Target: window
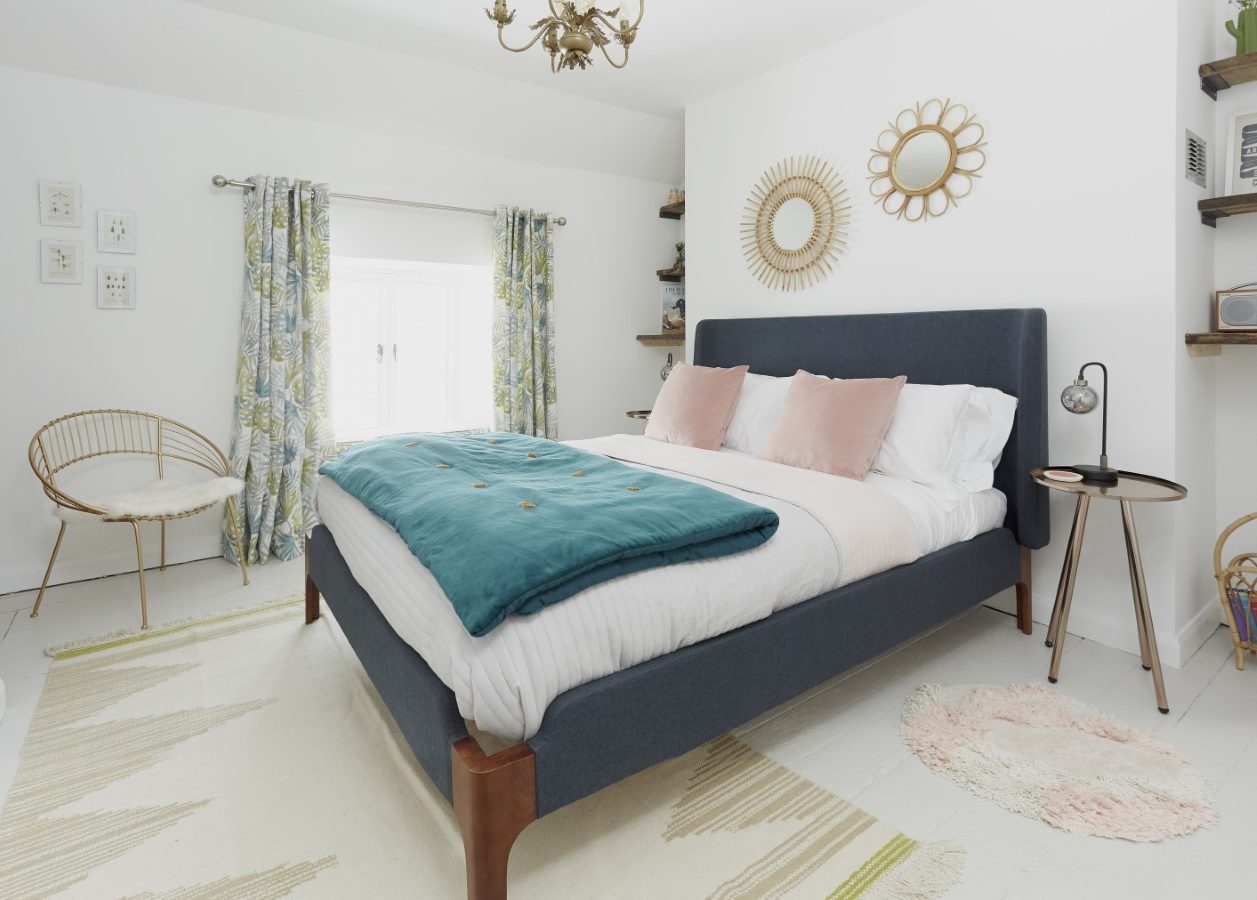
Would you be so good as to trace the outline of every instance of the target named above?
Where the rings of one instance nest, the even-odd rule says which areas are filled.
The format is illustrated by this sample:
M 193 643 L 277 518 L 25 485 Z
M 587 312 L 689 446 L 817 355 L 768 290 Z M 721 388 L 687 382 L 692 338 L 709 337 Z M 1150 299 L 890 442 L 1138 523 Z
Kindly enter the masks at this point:
M 387 434 L 418 431 L 441 432 L 489 428 L 493 424 L 491 338 L 491 267 L 339 258 L 333 260 L 331 284 L 332 408 L 337 442 L 356 441 Z

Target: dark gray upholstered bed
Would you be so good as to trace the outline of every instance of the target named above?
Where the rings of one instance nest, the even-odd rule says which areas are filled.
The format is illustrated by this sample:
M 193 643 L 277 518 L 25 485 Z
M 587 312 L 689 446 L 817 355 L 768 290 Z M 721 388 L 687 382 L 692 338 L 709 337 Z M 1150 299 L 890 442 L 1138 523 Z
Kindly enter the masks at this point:
M 1029 470 L 1047 461 L 1046 315 L 1038 308 L 920 313 L 718 320 L 700 322 L 695 335 L 694 363 L 712 366 L 750 365 L 752 373 L 785 376 L 800 368 L 831 377 L 887 377 L 906 374 L 913 383 L 969 383 L 997 388 L 1020 399 L 1016 421 L 994 480 L 1009 502 L 1003 527 L 773 614 L 768 618 L 570 690 L 550 704 L 538 733 L 527 742 L 488 757 L 467 731 L 453 696 L 416 652 L 395 633 L 353 577 L 329 530 L 316 527 L 308 546 L 307 622 L 317 618 L 321 593 L 429 777 L 453 805 L 464 837 L 470 899 L 504 898 L 511 843 L 528 823 L 647 767 L 690 750 L 782 702 L 929 629 L 1009 587 L 1017 586 L 1019 628 L 1030 633 L 1029 551 L 1049 542 L 1047 492 L 1030 481 Z

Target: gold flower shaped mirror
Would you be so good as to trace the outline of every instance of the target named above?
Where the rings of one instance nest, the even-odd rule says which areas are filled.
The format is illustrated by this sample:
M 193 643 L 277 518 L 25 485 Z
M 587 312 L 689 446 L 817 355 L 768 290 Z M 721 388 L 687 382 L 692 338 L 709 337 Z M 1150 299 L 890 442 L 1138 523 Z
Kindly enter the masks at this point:
M 772 289 L 797 290 L 816 284 L 830 272 L 834 261 L 845 246 L 850 213 L 848 194 L 841 177 L 823 160 L 813 156 L 787 158 L 767 170 L 748 198 L 742 222 L 742 240 L 745 259 L 752 274 Z
M 886 213 L 911 221 L 921 221 L 944 213 L 970 192 L 986 161 L 984 128 L 963 104 L 934 99 L 902 111 L 879 136 L 869 161 L 870 189 Z

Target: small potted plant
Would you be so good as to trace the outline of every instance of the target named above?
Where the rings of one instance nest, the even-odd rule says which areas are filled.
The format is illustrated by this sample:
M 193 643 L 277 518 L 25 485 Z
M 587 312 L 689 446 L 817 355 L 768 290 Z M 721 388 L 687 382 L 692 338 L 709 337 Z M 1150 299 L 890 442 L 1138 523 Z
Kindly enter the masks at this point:
M 1229 21 L 1225 22 L 1227 30 L 1237 40 L 1237 55 L 1257 53 L 1257 0 L 1229 0 L 1230 4 L 1238 8 L 1238 14 L 1235 21 Z

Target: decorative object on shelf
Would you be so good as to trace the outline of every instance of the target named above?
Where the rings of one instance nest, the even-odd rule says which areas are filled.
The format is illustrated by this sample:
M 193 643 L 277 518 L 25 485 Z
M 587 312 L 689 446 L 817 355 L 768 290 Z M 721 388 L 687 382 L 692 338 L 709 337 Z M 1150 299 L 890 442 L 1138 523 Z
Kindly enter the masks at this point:
M 662 287 L 662 295 L 663 305 L 661 325 L 663 332 L 683 332 L 685 328 L 685 289 L 683 283 L 664 283 Z
M 1235 115 L 1231 121 L 1228 147 L 1226 191 L 1229 196 L 1251 194 L 1257 191 L 1257 110 Z
M 1044 471 L 1044 477 L 1053 481 L 1072 483 L 1077 483 L 1083 481 L 1083 476 L 1080 474 L 1071 470 L 1059 469 L 1049 469 Z
M 885 212 L 908 221 L 922 221 L 942 214 L 971 192 L 975 180 L 986 163 L 985 130 L 966 106 L 947 100 L 933 99 L 902 111 L 879 136 L 868 163 L 870 190 Z
M 79 227 L 81 223 L 81 189 L 78 184 L 52 181 L 39 181 L 40 224 L 44 226 L 69 227 Z
M 680 241 L 675 244 L 677 254 L 675 263 L 675 267 L 683 271 L 685 263 L 685 241 Z
M 1244 669 L 1244 651 L 1257 654 L 1257 552 L 1243 552 L 1234 557 L 1223 567 L 1222 554 L 1225 544 L 1240 527 L 1257 519 L 1257 513 L 1251 513 L 1234 521 L 1223 530 L 1215 544 L 1213 562 L 1222 606 L 1234 643 L 1236 669 Z
M 744 256 L 751 273 L 768 287 L 785 291 L 799 290 L 816 284 L 829 274 L 838 256 L 845 247 L 851 213 L 847 190 L 841 176 L 824 160 L 811 155 L 787 158 L 767 170 L 748 198 L 741 227 Z
M 1226 332 L 1257 333 L 1257 282 L 1249 282 L 1228 290 L 1216 292 L 1213 314 L 1215 332 Z
M 99 266 L 97 284 L 97 309 L 119 309 L 132 310 L 136 308 L 136 269 L 128 267 Z
M 1035 468 L 1030 474 L 1035 483 L 1054 490 L 1075 495 L 1077 499 L 1074 517 L 1045 644 L 1053 649 L 1048 676 L 1050 682 L 1057 683 L 1090 504 L 1092 500 L 1117 500 L 1120 504 L 1142 667 L 1152 675 L 1158 710 L 1166 715 L 1169 709 L 1132 508 L 1135 502 L 1174 502 L 1184 499 L 1188 492 L 1184 486 L 1158 477 L 1122 471 L 1113 483 L 1094 483 L 1087 479 L 1077 483 L 1065 483 L 1048 479 L 1043 468 Z
M 631 23 L 627 3 L 622 1 L 617 7 L 607 10 L 596 9 L 593 0 L 548 0 L 550 14 L 529 27 L 537 33 L 521 47 L 513 47 L 504 42 L 503 29 L 515 20 L 516 10 L 507 10 L 506 0 L 494 0 L 494 8 L 485 10 L 488 18 L 496 24 L 500 46 L 512 52 L 524 52 L 540 41 L 542 48 L 550 54 L 552 71 L 556 73 L 562 69 L 585 69 L 594 62 L 593 51 L 596 46 L 610 65 L 617 69 L 624 68 L 644 13 L 644 0 L 638 0 L 638 15 Z M 623 47 L 623 57 L 618 63 L 607 50 L 607 45 L 614 41 Z
M 1095 410 L 1101 399 L 1094 389 L 1090 387 L 1084 376 L 1085 371 L 1088 367 L 1097 366 L 1101 369 L 1104 377 L 1104 390 L 1102 416 L 1102 442 L 1099 466 L 1085 465 L 1076 465 L 1069 467 L 1082 475 L 1086 481 L 1109 484 L 1118 482 L 1118 470 L 1109 467 L 1107 451 L 1107 421 L 1108 403 L 1107 398 L 1108 378 L 1107 367 L 1101 362 L 1089 362 L 1082 366 L 1075 381 L 1061 392 L 1061 402 L 1065 409 L 1074 414 L 1088 414 Z
M 1257 53 L 1257 0 L 1229 0 L 1230 4 L 1237 7 L 1238 13 L 1235 21 L 1228 21 L 1224 24 L 1228 32 L 1236 39 L 1237 45 L 1236 54 L 1240 55 Z
M 98 212 L 97 247 L 98 252 L 132 254 L 136 252 L 136 214 L 132 212 L 112 211 L 102 210 Z
M 666 381 L 673 370 L 675 365 L 673 354 L 669 351 L 666 362 L 660 371 L 661 380 Z
M 82 243 L 78 241 L 69 241 L 46 239 L 40 241 L 41 267 L 41 282 L 51 284 L 81 284 L 83 280 L 82 273 Z

